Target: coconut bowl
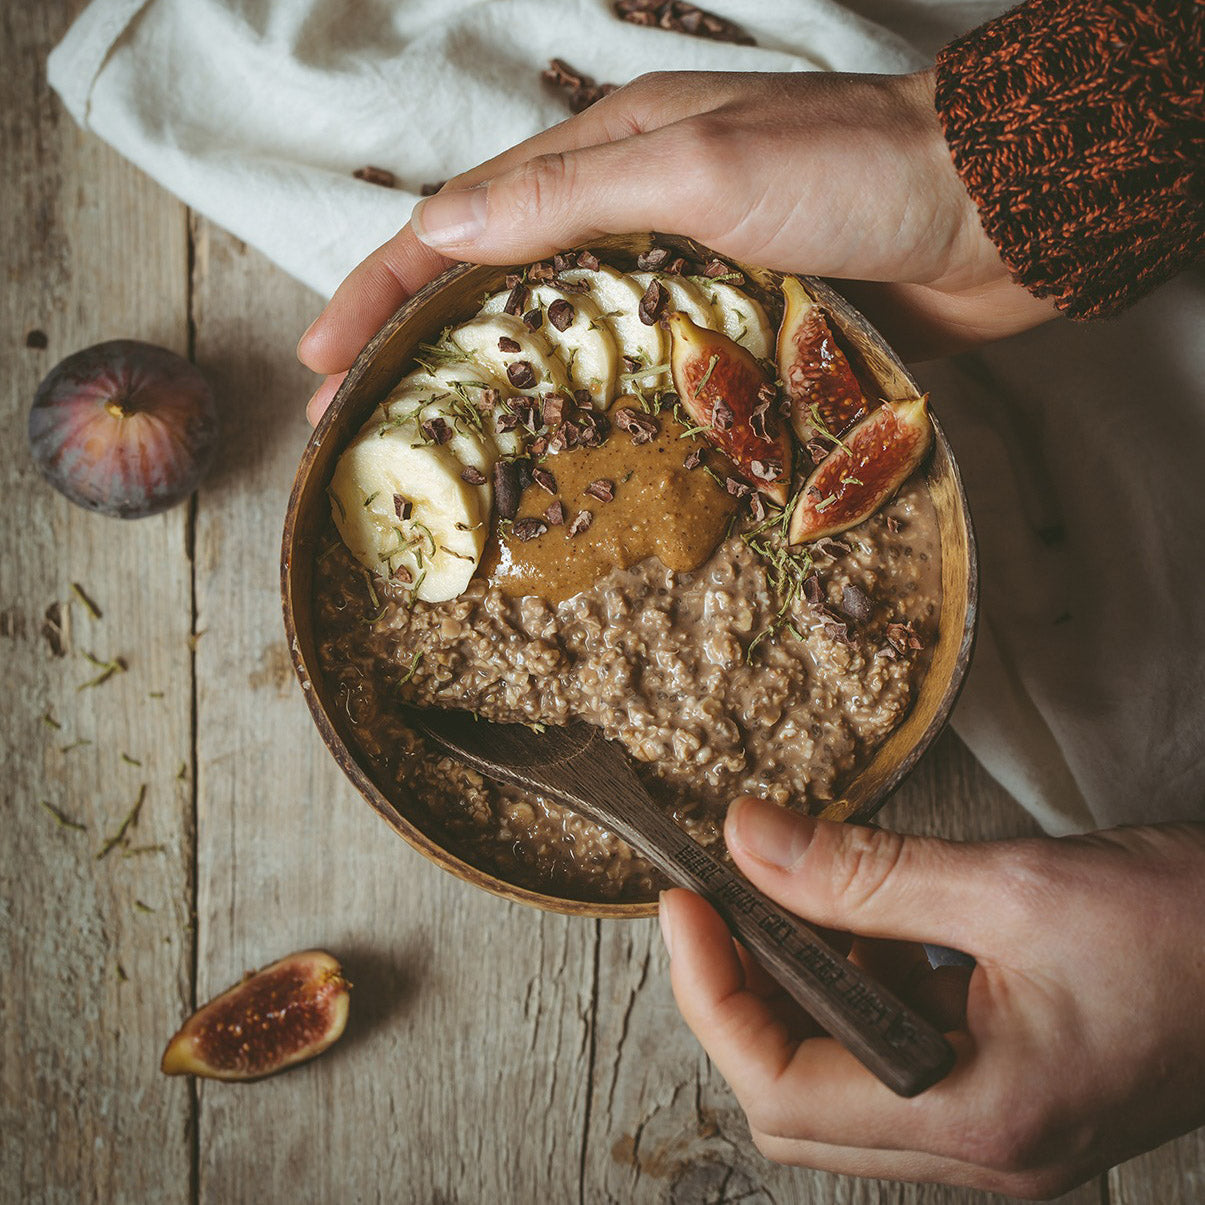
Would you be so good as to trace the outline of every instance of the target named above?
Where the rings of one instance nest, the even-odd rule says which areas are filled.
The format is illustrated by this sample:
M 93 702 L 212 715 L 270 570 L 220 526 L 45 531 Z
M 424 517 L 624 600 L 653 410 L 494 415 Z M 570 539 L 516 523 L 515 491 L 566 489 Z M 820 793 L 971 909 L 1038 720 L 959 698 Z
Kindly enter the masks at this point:
M 443 328 L 473 316 L 485 294 L 500 290 L 511 267 L 459 265 L 448 270 L 405 303 L 362 350 L 309 441 L 298 468 L 285 519 L 281 559 L 281 580 L 285 626 L 292 660 L 311 714 L 331 754 L 365 800 L 394 831 L 422 854 L 461 879 L 498 896 L 548 910 L 591 917 L 630 918 L 651 916 L 657 911 L 655 897 L 614 902 L 545 894 L 508 881 L 474 862 L 472 851 L 461 851 L 416 802 L 378 784 L 357 748 L 320 667 L 313 611 L 313 567 L 320 536 L 329 515 L 328 489 L 339 454 L 409 367 L 417 344 L 435 338 Z M 940 423 L 934 417 L 934 445 L 923 472 L 939 519 L 942 598 L 937 635 L 928 666 L 908 713 L 821 814 L 830 819 L 862 823 L 875 815 L 943 729 L 960 691 L 972 653 L 977 617 L 978 567 L 972 522 L 959 473 Z M 822 280 L 798 278 L 822 305 L 883 399 L 916 397 L 921 391 L 896 354 L 864 317 Z M 750 291 L 758 295 L 775 322 L 780 315 L 779 287 L 783 274 L 724 258 L 747 276 Z M 589 249 L 622 268 L 653 243 L 652 235 L 626 235 L 595 240 Z M 690 240 L 658 235 L 656 242 L 706 262 L 714 254 Z

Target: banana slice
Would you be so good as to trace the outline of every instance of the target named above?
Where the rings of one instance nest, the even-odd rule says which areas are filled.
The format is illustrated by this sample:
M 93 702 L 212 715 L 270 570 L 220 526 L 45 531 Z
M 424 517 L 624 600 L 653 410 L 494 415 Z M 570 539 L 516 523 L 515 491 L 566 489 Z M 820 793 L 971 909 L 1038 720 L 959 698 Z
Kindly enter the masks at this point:
M 699 282 L 698 287 L 709 296 L 709 300 L 722 321 L 722 332 L 760 359 L 774 359 L 776 335 L 762 306 L 756 300 L 729 283 L 721 281 Z
M 652 370 L 637 377 L 630 377 L 620 383 L 620 392 L 632 385 L 648 391 L 669 387 L 668 355 L 669 345 L 667 333 L 657 325 L 644 325 L 639 316 L 639 304 L 644 290 L 631 278 L 606 264 L 595 270 L 574 268 L 561 273 L 561 279 L 571 282 L 585 282 L 613 336 L 619 356 L 632 358 Z
M 697 325 L 714 330 L 719 330 L 721 319 L 703 289 L 679 275 L 644 271 L 629 274 L 643 293 L 653 279 L 658 280 L 667 290 L 669 297 L 666 312 L 679 311 L 684 313 Z
M 414 422 L 421 433 L 425 422 L 442 420 L 448 436 L 442 446 L 449 451 L 462 468 L 475 468 L 485 478 L 481 484 L 469 486 L 480 493 L 482 515 L 488 518 L 492 508 L 492 471 L 500 455 L 497 443 L 486 426 L 484 417 L 472 401 L 465 384 L 444 378 L 445 369 L 431 375 L 420 369 L 405 376 L 381 407 L 385 421 Z
M 570 383 L 574 390 L 588 390 L 597 409 L 606 409 L 615 397 L 619 358 L 616 342 L 597 302 L 587 293 L 564 291 L 544 282 L 528 285 L 530 294 L 529 307 L 540 307 L 545 319 L 539 330 L 565 365 Z M 501 292 L 487 299 L 480 312 L 481 316 L 503 313 L 510 293 Z M 555 305 L 563 308 L 551 310 L 560 320 L 569 319 L 562 329 L 553 319 L 549 309 Z
M 340 535 L 351 552 L 370 572 L 407 587 L 415 598 L 432 603 L 452 599 L 464 591 L 481 557 L 487 534 L 488 509 L 483 512 L 480 492 L 461 479 L 462 466 L 446 445 L 426 443 L 415 419 L 401 418 L 388 423 L 374 416 L 340 456 L 331 484 L 332 514 Z
M 540 332 L 531 330 L 519 318 L 503 313 L 476 317 L 449 330 L 447 339 L 466 356 L 465 368 L 468 375 L 480 379 L 484 373 L 490 383 L 506 392 L 534 396 L 551 391 L 569 391 L 569 382 L 563 364 L 551 351 L 550 344 Z M 522 367 L 525 363 L 530 369 L 530 375 Z M 455 362 L 446 367 L 456 368 Z M 502 350 L 508 346 L 513 350 Z

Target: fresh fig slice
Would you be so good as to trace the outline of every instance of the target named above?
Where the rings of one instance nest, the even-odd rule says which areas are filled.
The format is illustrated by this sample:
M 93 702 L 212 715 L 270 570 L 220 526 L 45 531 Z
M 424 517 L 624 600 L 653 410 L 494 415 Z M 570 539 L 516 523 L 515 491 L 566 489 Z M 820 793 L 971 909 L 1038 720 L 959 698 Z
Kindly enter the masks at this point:
M 342 1035 L 348 1015 L 350 986 L 335 959 L 323 950 L 308 950 L 290 955 L 242 980 L 194 1013 L 169 1043 L 161 1060 L 161 1070 L 168 1075 L 190 1074 L 231 1081 L 259 1079 L 321 1054 Z
M 777 368 L 790 408 L 791 423 L 801 443 L 805 445 L 818 436 L 840 436 L 866 415 L 871 408 L 844 353 L 837 344 L 823 311 L 795 278 L 787 276 L 782 281 L 785 309 L 777 340 Z
M 724 334 L 696 325 L 685 313 L 675 312 L 668 319 L 672 342 L 670 362 L 675 389 L 687 413 L 703 429 L 701 433 L 733 462 L 734 467 L 751 485 L 780 506 L 786 505 L 791 466 L 791 447 L 788 434 L 782 428 L 776 411 L 774 386 L 757 360 L 744 348 Z
M 789 543 L 797 544 L 835 535 L 861 523 L 890 498 L 909 475 L 920 465 L 932 441 L 932 425 L 927 414 L 927 396 L 883 404 L 857 425 L 812 473 L 792 513 L 789 529 Z

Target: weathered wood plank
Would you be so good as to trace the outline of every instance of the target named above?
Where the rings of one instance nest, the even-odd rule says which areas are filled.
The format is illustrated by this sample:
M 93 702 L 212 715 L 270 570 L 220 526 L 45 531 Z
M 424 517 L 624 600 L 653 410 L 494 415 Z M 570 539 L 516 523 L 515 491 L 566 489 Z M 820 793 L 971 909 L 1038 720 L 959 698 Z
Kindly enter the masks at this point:
M 600 955 L 599 1000 L 590 1130 L 585 1160 L 589 1202 L 806 1202 L 866 1205 L 887 1200 L 908 1205 L 947 1205 L 1000 1201 L 999 1197 L 936 1186 L 906 1186 L 778 1167 L 765 1160 L 752 1145 L 742 1111 L 677 1014 L 668 983 L 668 965 L 653 921 L 629 925 L 603 925 Z M 880 816 L 885 827 L 971 839 L 1011 836 L 1034 831 L 1032 823 L 980 769 L 956 738 L 947 732 Z M 1100 1187 L 1093 1183 L 1060 1199 L 1070 1205 L 1097 1205 Z
M 197 519 L 198 677 L 199 739 L 199 995 L 204 998 L 290 949 L 321 944 L 343 959 L 355 986 L 348 1037 L 318 1062 L 251 1088 L 206 1083 L 201 1088 L 200 1199 L 207 1202 L 277 1198 L 284 1184 L 296 1200 L 567 1201 L 577 1198 L 589 1061 L 595 925 L 505 905 L 437 871 L 390 833 L 341 776 L 309 719 L 284 646 L 278 586 L 278 545 L 291 478 L 308 432 L 302 409 L 313 380 L 293 360 L 293 345 L 319 302 L 235 241 L 203 224 L 196 248 L 197 361 L 219 381 L 233 417 L 228 457 L 201 498 Z
M 81 4 L 5 5 L 2 36 L 6 68 L 0 75 L 0 238 L 6 269 L 0 281 L 0 375 L 5 437 L 0 470 L 0 652 L 7 703 L 0 715 L 0 764 L 6 804 L 0 856 L 0 1199 L 16 1201 L 188 1201 L 191 1109 L 187 1084 L 160 1076 L 158 1056 L 190 1000 L 191 775 L 176 778 L 179 765 L 191 762 L 190 569 L 186 546 L 187 507 L 130 524 L 84 513 L 40 480 L 28 457 L 24 425 L 37 382 L 60 357 L 101 339 L 127 335 L 187 351 L 186 221 L 184 209 L 93 137 L 81 134 L 45 85 L 44 58 Z M 133 857 L 120 846 L 98 861 L 102 840 L 118 828 L 145 783 L 147 796 L 129 844 L 162 847 Z M 128 671 L 93 689 L 76 689 L 98 673 L 85 654 L 126 659 Z M 42 634 L 45 612 L 57 602 L 63 619 L 62 657 Z M 80 582 L 104 614 L 97 620 L 70 590 Z M 88 829 L 60 827 L 41 800 Z
M 1153 1151 L 1122 1164 L 1109 1173 L 1109 1202 L 1113 1205 L 1195 1205 L 1205 1200 L 1205 1129 L 1199 1129 Z

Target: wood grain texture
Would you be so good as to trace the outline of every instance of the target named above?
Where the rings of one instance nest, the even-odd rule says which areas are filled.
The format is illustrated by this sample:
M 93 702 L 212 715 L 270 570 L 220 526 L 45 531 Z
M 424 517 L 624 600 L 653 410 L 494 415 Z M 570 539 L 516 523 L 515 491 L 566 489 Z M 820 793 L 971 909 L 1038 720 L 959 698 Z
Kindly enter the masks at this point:
M 300 410 L 310 383 L 290 351 L 317 302 L 231 239 L 199 224 L 195 313 L 200 363 L 218 381 L 228 426 L 223 462 L 197 504 L 198 662 L 201 946 L 194 994 L 188 912 L 193 845 L 189 783 L 174 778 L 180 761 L 191 762 L 190 573 L 186 511 L 126 524 L 80 513 L 40 483 L 25 457 L 25 415 L 36 383 L 61 355 L 102 338 L 129 335 L 188 349 L 187 235 L 184 210 L 90 136 L 79 134 L 46 91 L 41 63 L 80 3 L 10 4 L 0 10 L 5 71 L 0 82 L 0 247 L 0 385 L 6 437 L 0 460 L 0 668 L 10 701 L 0 714 L 0 767 L 6 783 L 0 866 L 0 1202 L 380 1201 L 401 1202 L 764 1202 L 848 1205 L 976 1205 L 1001 1198 L 932 1186 L 902 1186 L 773 1167 L 751 1147 L 741 1112 L 673 1008 L 656 922 L 611 923 L 550 916 L 500 902 L 453 880 L 407 849 L 361 801 L 323 750 L 290 673 L 279 620 L 275 560 L 285 496 L 306 433 Z M 207 1083 L 201 1091 L 198 1160 L 193 1180 L 188 1084 L 158 1075 L 158 1055 L 195 995 L 205 998 L 283 951 L 319 940 L 341 955 L 356 986 L 348 1035 L 322 1060 L 253 1087 Z M 1032 826 L 947 735 L 881 818 L 890 826 L 969 838 L 1032 832 Z M 1139 1158 L 1064 1199 L 1077 1205 L 1189 1205 L 1203 1199 L 1204 1138 L 1199 1132 Z M 116 829 L 144 777 L 149 794 L 134 838 L 163 852 L 95 861 L 100 838 Z M 71 581 L 82 582 L 105 612 L 94 622 L 77 602 L 65 608 L 68 656 L 54 658 L 40 632 L 48 604 L 69 602 Z M 127 675 L 84 693 L 83 649 L 127 657 Z M 36 801 L 47 796 L 89 832 L 60 828 Z M 31 330 L 46 332 L 48 348 L 25 347 Z M 96 742 L 61 755 L 77 736 Z M 48 707 L 63 729 L 39 721 Z
M 224 393 L 229 420 L 223 468 L 202 497 L 197 518 L 198 685 L 200 998 L 207 998 L 242 974 L 295 948 L 321 944 L 343 959 L 354 988 L 348 1036 L 323 1059 L 253 1089 L 206 1083 L 201 1092 L 200 1199 L 209 1203 L 273 1198 L 283 1182 L 296 1200 L 573 1200 L 577 1195 L 589 1063 L 595 939 L 592 925 L 502 904 L 429 865 L 390 832 L 355 793 L 325 749 L 301 698 L 284 646 L 277 569 L 280 530 L 295 467 L 308 432 L 302 411 L 312 381 L 293 359 L 295 338 L 315 313 L 316 299 L 225 235 L 200 224 L 196 246 L 197 358 Z
M 188 1201 L 191 1109 L 188 1085 L 159 1075 L 158 1056 L 190 999 L 191 778 L 177 779 L 178 766 L 191 761 L 190 572 L 186 547 L 187 507 L 131 523 L 92 515 L 69 504 L 38 477 L 29 459 L 24 431 L 37 382 L 61 356 L 103 339 L 126 335 L 187 351 L 185 209 L 100 143 L 78 131 L 44 81 L 44 59 L 78 4 L 5 5 L 0 93 L 0 238 L 6 270 L 0 278 L 0 377 L 5 441 L 0 467 L 0 652 L 7 703 L 0 712 L 0 760 L 5 806 L 0 851 L 0 1200 L 27 1202 Z M 162 847 L 130 858 L 120 846 L 98 861 L 97 852 L 130 810 L 145 782 L 147 795 L 129 844 Z M 125 658 L 129 670 L 94 688 L 77 689 L 98 673 L 84 653 Z M 57 602 L 62 618 L 62 656 L 42 634 L 45 612 Z M 71 592 L 71 582 L 81 583 L 104 614 L 97 620 Z M 45 800 L 88 831 L 60 826 L 41 802 Z

